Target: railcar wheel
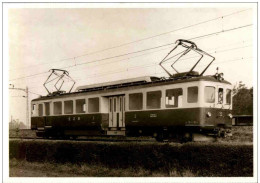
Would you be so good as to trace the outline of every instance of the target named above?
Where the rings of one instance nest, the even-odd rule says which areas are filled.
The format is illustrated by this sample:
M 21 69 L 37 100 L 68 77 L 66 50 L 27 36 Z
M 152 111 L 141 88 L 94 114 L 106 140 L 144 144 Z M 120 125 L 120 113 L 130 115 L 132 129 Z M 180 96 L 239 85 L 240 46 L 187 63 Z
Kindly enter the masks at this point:
M 49 139 L 51 137 L 47 134 L 45 134 L 44 137 L 44 139 Z
M 163 138 L 161 135 L 157 135 L 159 136 L 155 137 L 156 141 L 161 142 L 163 142 L 164 139 Z
M 155 138 L 158 142 L 168 141 L 169 139 L 169 135 L 168 131 L 160 131 L 162 132 L 157 132 Z
M 161 142 L 163 142 L 164 138 L 163 137 L 163 133 L 161 132 L 156 132 L 158 133 L 154 133 L 154 138 L 155 136 L 156 141 Z
M 63 138 L 65 140 L 69 140 L 70 138 L 70 136 L 64 135 Z
M 225 132 L 224 130 L 220 132 L 222 133 L 220 134 L 222 138 L 226 138 L 227 136 L 226 130 Z
M 193 140 L 192 135 L 192 133 L 184 133 L 181 139 L 181 142 L 186 143 L 187 142 L 191 142 Z
M 228 137 L 227 136 L 227 134 L 225 130 L 224 129 L 220 129 L 218 133 L 218 136 L 224 138 Z

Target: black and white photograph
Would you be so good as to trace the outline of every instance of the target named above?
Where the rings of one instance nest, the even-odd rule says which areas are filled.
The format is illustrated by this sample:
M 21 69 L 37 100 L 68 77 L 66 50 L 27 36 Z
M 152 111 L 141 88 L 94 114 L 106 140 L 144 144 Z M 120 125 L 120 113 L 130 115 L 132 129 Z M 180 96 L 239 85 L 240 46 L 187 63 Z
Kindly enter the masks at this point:
M 257 137 L 257 12 L 258 3 L 92 3 L 15 3 L 7 2 L 2 4 L 3 17 L 3 103 L 3 182 L 216 182 L 257 182 Z

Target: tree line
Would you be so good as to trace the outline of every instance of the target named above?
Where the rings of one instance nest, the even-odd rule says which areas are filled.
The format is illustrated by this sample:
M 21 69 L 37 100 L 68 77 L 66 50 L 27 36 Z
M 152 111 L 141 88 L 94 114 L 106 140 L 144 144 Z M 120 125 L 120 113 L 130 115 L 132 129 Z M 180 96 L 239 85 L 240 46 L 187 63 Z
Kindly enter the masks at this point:
M 253 115 L 253 87 L 249 88 L 248 88 L 240 81 L 238 85 L 236 85 L 233 89 L 233 114 L 236 115 Z

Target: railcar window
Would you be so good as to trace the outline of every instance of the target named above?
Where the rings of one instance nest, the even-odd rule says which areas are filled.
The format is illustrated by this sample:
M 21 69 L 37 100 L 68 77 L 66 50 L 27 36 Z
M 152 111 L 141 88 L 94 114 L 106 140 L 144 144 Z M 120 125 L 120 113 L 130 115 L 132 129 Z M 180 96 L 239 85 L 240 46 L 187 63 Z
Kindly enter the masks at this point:
M 49 116 L 50 114 L 50 103 L 48 102 L 46 102 L 44 103 L 45 107 L 45 116 Z
M 180 107 L 182 102 L 182 98 L 183 92 L 182 88 L 178 88 L 176 89 L 170 89 L 166 90 L 166 108 Z
M 190 103 L 196 103 L 198 100 L 198 87 L 196 86 L 194 87 L 188 87 L 188 93 L 187 102 Z
M 122 100 L 120 96 L 119 101 L 120 101 L 119 104 L 120 102 L 119 106 L 120 110 L 119 108 L 120 113 L 122 110 Z
M 54 109 L 54 114 L 62 114 L 62 102 L 55 102 L 53 103 Z
M 99 112 L 99 98 L 98 97 L 96 98 L 89 98 L 88 101 L 88 112 Z
M 36 104 L 32 104 L 31 110 L 32 114 L 32 116 L 35 116 L 36 114 Z
M 228 89 L 226 91 L 226 104 L 231 104 L 231 91 L 232 90 Z
M 112 98 L 110 98 L 110 112 L 112 112 Z
M 157 109 L 161 107 L 161 95 L 162 97 L 161 91 L 154 91 L 150 92 L 147 92 L 147 109 Z
M 73 114 L 73 101 L 71 100 L 67 101 L 64 101 L 64 114 Z
M 219 88 L 218 91 L 218 102 L 219 104 L 223 104 L 223 88 Z
M 129 94 L 129 110 L 141 110 L 143 107 L 143 94 L 141 93 L 135 93 L 133 94 Z
M 38 114 L 39 116 L 43 116 L 43 104 L 39 104 L 38 107 Z
M 116 112 L 117 101 L 115 97 L 114 100 L 114 112 Z
M 84 110 L 85 106 L 85 99 L 80 99 L 76 100 L 76 113 L 85 113 L 85 108 Z
M 204 99 L 206 103 L 215 103 L 215 88 L 216 87 L 206 86 L 204 90 Z

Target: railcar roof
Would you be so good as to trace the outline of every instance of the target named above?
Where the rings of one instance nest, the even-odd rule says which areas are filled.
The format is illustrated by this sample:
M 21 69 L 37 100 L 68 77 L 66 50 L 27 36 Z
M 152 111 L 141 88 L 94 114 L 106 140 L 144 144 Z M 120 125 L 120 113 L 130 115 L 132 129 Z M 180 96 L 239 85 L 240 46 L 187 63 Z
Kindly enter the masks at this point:
M 120 80 L 107 82 L 103 83 L 99 83 L 95 84 L 87 85 L 80 86 L 76 88 L 76 91 L 89 89 L 94 88 L 107 86 L 123 84 L 129 83 L 140 82 L 150 82 L 158 80 L 160 80 L 160 78 L 152 76 L 142 76 L 144 77 L 139 77 L 127 79 Z
M 62 96 L 75 95 L 82 93 L 90 93 L 98 91 L 104 91 L 102 92 L 111 91 L 118 89 L 134 87 L 136 88 L 143 87 L 148 87 L 164 85 L 172 84 L 183 83 L 198 81 L 208 81 L 221 83 L 230 84 L 232 84 L 226 80 L 220 81 L 213 76 L 198 76 L 200 77 L 181 78 L 177 78 L 159 79 L 161 80 L 154 79 L 150 81 L 140 82 L 127 83 L 127 84 L 115 82 L 116 84 L 107 86 L 101 86 L 99 85 L 93 88 L 85 88 L 85 91 L 83 88 L 83 91 L 78 91 L 70 93 L 66 93 L 55 96 L 44 96 L 31 100 L 34 101 L 46 100 L 50 99 L 62 97 Z M 121 81 L 123 80 L 118 80 Z

